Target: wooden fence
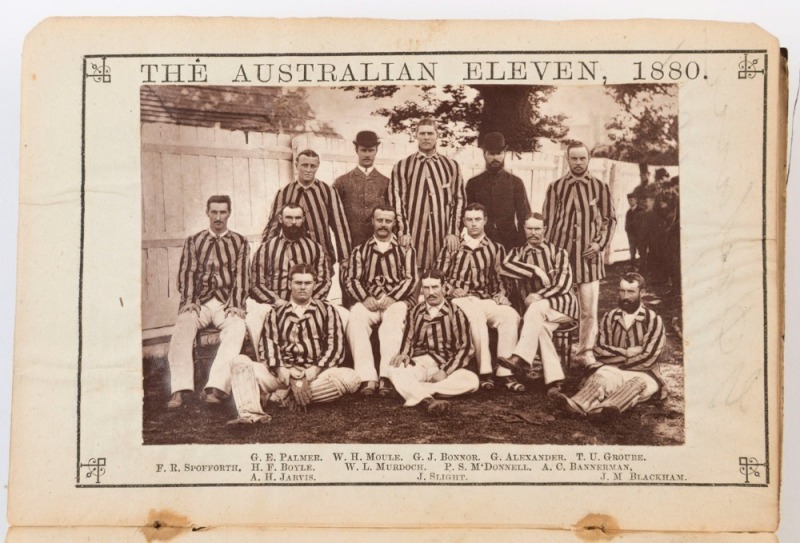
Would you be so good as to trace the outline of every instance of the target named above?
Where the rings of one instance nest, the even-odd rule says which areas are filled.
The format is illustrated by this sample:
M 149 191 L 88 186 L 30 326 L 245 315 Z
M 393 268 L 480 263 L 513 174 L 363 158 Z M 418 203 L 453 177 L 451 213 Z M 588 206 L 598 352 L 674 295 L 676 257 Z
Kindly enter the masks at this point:
M 356 159 L 352 144 L 344 139 L 316 137 L 310 134 L 295 136 L 143 122 L 141 130 L 142 206 L 142 318 L 145 339 L 167 335 L 176 317 L 179 300 L 176 283 L 182 245 L 186 237 L 209 226 L 204 207 L 207 199 L 212 194 L 229 194 L 232 200 L 232 211 L 229 229 L 248 236 L 253 252 L 260 241 L 276 191 L 294 179 L 293 157 L 300 150 L 310 147 L 321 155 L 321 165 L 316 177 L 328 183 L 355 167 Z M 624 234 L 624 219 L 627 208 L 626 194 L 640 182 L 638 165 L 593 158 L 590 171 L 611 186 L 618 219 L 617 231 L 607 256 L 610 262 L 628 258 L 627 238 Z M 540 211 L 548 184 L 564 174 L 566 168 L 563 153 L 538 153 L 508 154 L 505 168 L 523 179 L 532 209 Z M 482 151 L 475 146 L 443 151 L 461 164 L 465 181 L 485 169 Z M 396 161 L 416 151 L 416 141 L 403 144 L 385 143 L 381 145 L 375 166 L 388 176 Z

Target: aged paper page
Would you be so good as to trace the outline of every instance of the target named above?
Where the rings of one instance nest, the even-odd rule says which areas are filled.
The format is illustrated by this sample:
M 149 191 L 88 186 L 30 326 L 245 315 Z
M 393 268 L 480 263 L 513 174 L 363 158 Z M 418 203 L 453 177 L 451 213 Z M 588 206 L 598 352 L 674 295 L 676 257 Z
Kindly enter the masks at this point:
M 600 23 L 328 21 L 48 20 L 25 43 L 19 274 L 10 513 L 12 525 L 187 526 L 567 528 L 603 524 L 627 531 L 772 531 L 776 528 L 779 473 L 783 196 L 785 98 L 781 59 L 776 41 L 754 26 L 680 22 Z M 672 237 L 660 237 L 661 260 L 647 265 L 653 295 L 644 301 L 664 322 L 666 341 L 660 361 L 666 399 L 637 406 L 610 423 L 571 417 L 548 403 L 540 384 L 517 396 L 504 389 L 452 399 L 452 413 L 435 420 L 403 407 L 399 396 L 374 400 L 355 395 L 299 414 L 271 405 L 271 423 L 231 428 L 233 402 L 214 410 L 195 397 L 171 411 L 167 349 L 181 302 L 177 278 L 185 239 L 209 226 L 205 202 L 214 193 L 232 196 L 230 229 L 245 236 L 255 252 L 279 189 L 292 183 L 303 148 L 319 153 L 318 179 L 330 183 L 356 166 L 352 140 L 361 129 L 381 132 L 376 168 L 388 176 L 397 162 L 417 150 L 409 119 L 419 110 L 439 116 L 441 154 L 459 165 L 465 182 L 485 168 L 475 117 L 494 122 L 510 103 L 520 105 L 522 117 L 535 115 L 542 141 L 531 147 L 522 130 L 509 130 L 506 168 L 522 179 L 532 211 L 542 211 L 549 185 L 568 171 L 564 146 L 549 140 L 583 139 L 593 150 L 590 173 L 610 186 L 615 213 L 603 257 L 609 274 L 599 283 L 602 313 L 616 306 L 619 280 L 627 270 L 626 197 L 641 181 L 665 174 L 678 197 L 663 197 Z M 668 150 L 648 157 L 627 124 L 643 114 L 660 114 Z M 195 380 L 208 368 L 218 337 L 214 333 L 197 336 Z M 581 389 L 580 365 L 567 365 L 569 395 Z M 43 389 L 52 397 L 45 406 L 36 397 Z M 330 299 L 342 299 L 335 279 Z M 83 31 L 102 22 L 101 33 Z

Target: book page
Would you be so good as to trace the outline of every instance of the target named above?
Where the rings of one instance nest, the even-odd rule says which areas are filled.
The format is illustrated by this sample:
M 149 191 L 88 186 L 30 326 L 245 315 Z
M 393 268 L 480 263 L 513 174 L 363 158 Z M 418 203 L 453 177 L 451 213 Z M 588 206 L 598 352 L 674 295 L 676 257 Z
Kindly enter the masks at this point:
M 16 526 L 181 526 L 535 528 L 570 530 L 600 525 L 626 531 L 773 531 L 778 523 L 783 236 L 786 100 L 783 64 L 776 41 L 754 26 L 688 22 L 447 22 L 148 19 L 51 20 L 40 25 L 25 43 L 20 241 L 9 520 Z M 359 392 L 297 412 L 266 401 L 266 423 L 230 425 L 238 417 L 235 397 L 212 403 L 204 394 L 225 343 L 225 327 L 211 317 L 192 341 L 188 393 L 170 409 L 176 391 L 173 336 L 184 304 L 187 239 L 212 228 L 210 196 L 227 194 L 228 228 L 242 237 L 252 257 L 261 245 L 280 192 L 298 182 L 301 162 L 313 150 L 317 179 L 326 186 L 356 170 L 359 132 L 374 132 L 380 140 L 373 167 L 397 188 L 401 163 L 423 149 L 416 122 L 433 116 L 439 160 L 459 170 L 443 194 L 454 214 L 461 191 L 490 168 L 484 136 L 503 132 L 503 169 L 520 180 L 531 210 L 557 223 L 559 213 L 577 209 L 569 198 L 559 202 L 550 188 L 575 173 L 569 143 L 581 140 L 587 153 L 587 173 L 609 196 L 589 197 L 581 217 L 599 248 L 592 267 L 571 270 L 575 286 L 597 284 L 597 316 L 615 315 L 632 270 L 640 272 L 641 320 L 658 318 L 657 363 L 634 404 L 618 397 L 619 417 L 595 417 L 582 344 L 579 319 L 552 334 L 565 381 L 555 402 L 540 379 L 529 379 L 522 394 L 502 385 L 452 397 L 445 417 L 405 406 L 397 391 L 371 398 Z M 335 262 L 328 300 L 335 306 L 350 305 L 341 287 L 343 244 L 334 225 L 320 240 Z M 630 210 L 639 206 L 644 249 L 630 245 Z

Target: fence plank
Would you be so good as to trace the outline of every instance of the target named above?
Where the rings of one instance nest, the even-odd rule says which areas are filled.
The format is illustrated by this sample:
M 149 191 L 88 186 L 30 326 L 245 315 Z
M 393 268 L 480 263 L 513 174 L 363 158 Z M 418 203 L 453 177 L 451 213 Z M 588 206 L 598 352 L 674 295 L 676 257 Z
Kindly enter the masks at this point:
M 161 154 L 150 152 L 142 152 L 142 191 L 143 205 L 142 224 L 143 236 L 146 238 L 154 238 L 163 233 L 163 215 L 160 224 L 157 216 L 157 197 L 156 193 L 160 190 L 161 168 Z
M 233 205 L 233 214 L 235 221 L 237 231 L 250 232 L 252 229 L 252 218 L 251 208 L 253 204 L 250 189 L 250 178 L 248 160 L 243 158 L 232 158 L 233 168 L 234 189 L 232 195 Z
M 233 167 L 233 158 L 221 156 L 216 158 L 217 186 L 217 194 L 232 195 L 234 190 Z M 229 227 L 234 230 L 238 228 L 234 215 L 229 222 Z
M 179 236 L 184 233 L 183 209 L 184 203 L 184 193 L 182 185 L 182 174 L 181 155 L 167 154 L 162 155 L 164 208 L 165 210 L 165 230 L 171 236 L 177 235 Z
M 183 198 L 184 202 L 183 207 L 183 214 L 184 234 L 191 232 L 197 231 L 206 225 L 206 218 L 204 214 L 207 197 L 205 197 L 200 176 L 200 168 L 199 157 L 195 155 L 182 155 L 181 159 Z
M 267 184 L 265 166 L 265 161 L 262 159 L 249 159 L 248 163 L 249 173 L 250 193 L 251 197 L 250 216 L 251 231 L 259 230 L 263 230 L 266 224 L 266 212 L 263 207 L 268 200 L 267 193 Z

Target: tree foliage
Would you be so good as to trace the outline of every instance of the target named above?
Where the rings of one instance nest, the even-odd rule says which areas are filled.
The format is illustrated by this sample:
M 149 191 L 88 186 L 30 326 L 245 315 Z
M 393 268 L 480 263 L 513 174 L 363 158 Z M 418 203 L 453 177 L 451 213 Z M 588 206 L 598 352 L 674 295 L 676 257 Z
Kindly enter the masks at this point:
M 631 84 L 609 86 L 605 91 L 621 107 L 621 112 L 605 125 L 612 144 L 604 148 L 595 150 L 595 155 L 630 162 L 665 165 L 678 165 L 678 123 L 677 86 L 669 84 Z
M 437 119 L 441 141 L 448 146 L 462 146 L 481 141 L 482 136 L 490 132 L 500 132 L 504 134 L 509 150 L 519 152 L 531 151 L 537 148 L 539 139 L 548 138 L 557 141 L 567 136 L 568 128 L 563 125 L 565 115 L 545 115 L 539 110 L 556 88 L 548 86 L 496 85 L 447 85 L 442 87 L 428 86 L 418 86 L 416 97 L 395 105 L 376 109 L 372 114 L 387 118 L 387 126 L 391 132 L 413 134 L 417 121 L 425 117 Z M 368 87 L 346 87 L 346 90 L 357 91 L 357 99 L 381 99 L 394 97 L 402 87 L 385 85 Z

